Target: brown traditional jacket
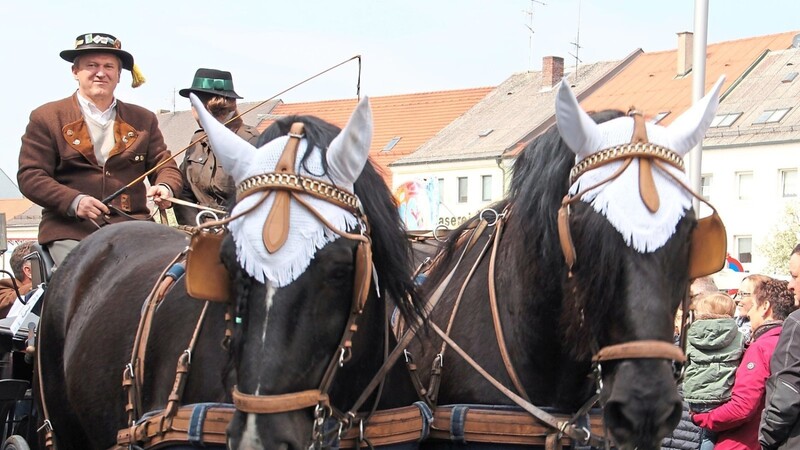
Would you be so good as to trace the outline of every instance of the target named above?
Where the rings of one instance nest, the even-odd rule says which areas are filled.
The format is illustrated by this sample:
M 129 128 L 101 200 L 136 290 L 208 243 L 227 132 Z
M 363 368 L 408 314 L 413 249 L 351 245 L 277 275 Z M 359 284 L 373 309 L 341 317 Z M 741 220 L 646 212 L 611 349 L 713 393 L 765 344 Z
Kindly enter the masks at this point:
M 38 240 L 41 245 L 66 238 L 80 240 L 98 228 L 91 222 L 68 216 L 71 203 L 80 194 L 86 194 L 101 200 L 114 193 L 153 167 L 170 157 L 154 114 L 142 107 L 117 101 L 114 129 L 115 145 L 103 167 L 97 163 L 88 127 L 82 115 L 76 95 L 43 105 L 33 111 L 22 141 L 17 178 L 20 190 L 29 199 L 43 207 Z M 143 217 L 149 213 L 146 203 L 146 185 L 142 182 L 130 187 L 110 204 L 128 214 Z M 181 174 L 175 163 L 171 160 L 148 177 L 151 184 L 166 184 L 177 194 L 182 186 Z M 104 222 L 115 223 L 129 219 L 114 212 L 97 222 L 102 226 Z
M 7 316 L 9 311 L 18 297 L 11 279 L 9 278 L 2 278 L 0 281 L 0 318 L 3 318 Z M 25 284 L 16 279 L 19 294 L 24 297 L 32 288 L 32 284 L 29 279 Z
M 188 149 L 181 165 L 181 170 L 184 176 L 183 190 L 177 198 L 212 208 L 224 210 L 229 199 L 234 195 L 235 189 L 234 181 L 223 169 L 213 152 L 206 137 Z M 177 222 L 182 225 L 195 225 L 198 210 L 194 208 L 175 204 L 174 209 Z M 238 136 L 254 145 L 258 142 L 259 134 L 255 127 L 243 124 L 236 132 Z M 197 140 L 203 134 L 203 130 L 198 130 L 190 142 Z

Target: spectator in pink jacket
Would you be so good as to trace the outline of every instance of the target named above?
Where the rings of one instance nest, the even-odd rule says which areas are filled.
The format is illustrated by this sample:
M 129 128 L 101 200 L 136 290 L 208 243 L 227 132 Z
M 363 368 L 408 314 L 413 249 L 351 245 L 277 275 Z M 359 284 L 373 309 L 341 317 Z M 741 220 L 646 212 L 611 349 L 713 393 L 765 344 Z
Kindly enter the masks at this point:
M 765 401 L 765 385 L 770 373 L 770 359 L 778 341 L 783 321 L 795 308 L 793 295 L 787 290 L 787 282 L 769 279 L 756 285 L 752 296 L 743 298 L 740 305 L 743 312 L 749 317 L 752 329 L 751 341 L 743 356 L 742 361 L 738 367 L 730 400 L 707 412 L 694 414 L 691 419 L 698 425 L 718 433 L 715 450 L 760 450 L 759 438 L 759 424 Z

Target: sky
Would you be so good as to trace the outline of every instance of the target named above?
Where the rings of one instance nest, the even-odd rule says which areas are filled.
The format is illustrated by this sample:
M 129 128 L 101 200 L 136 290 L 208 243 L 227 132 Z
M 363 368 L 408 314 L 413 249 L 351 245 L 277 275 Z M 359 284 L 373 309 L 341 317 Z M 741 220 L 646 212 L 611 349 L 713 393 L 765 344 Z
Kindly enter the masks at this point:
M 543 56 L 564 56 L 566 66 L 574 66 L 576 55 L 585 63 L 622 59 L 640 47 L 647 52 L 675 49 L 678 31 L 694 31 L 695 1 L 587 0 L 314 0 L 275 1 L 139 0 L 122 2 L 43 0 L 33 1 L 3 0 L 0 4 L 0 29 L 6 37 L 1 52 L 3 68 L 0 73 L 4 104 L 0 121 L 0 167 L 15 182 L 20 141 L 31 111 L 42 104 L 69 96 L 78 88 L 69 63 L 58 57 L 61 50 L 73 48 L 76 36 L 91 32 L 111 33 L 121 40 L 123 49 L 132 54 L 148 81 L 142 87 L 131 89 L 129 72 L 125 70 L 115 95 L 121 100 L 154 110 L 189 110 L 189 100 L 177 95 L 177 91 L 190 86 L 196 68 L 211 68 L 232 71 L 236 91 L 248 101 L 264 101 L 316 73 L 361 54 L 361 94 L 375 96 L 492 86 L 496 86 L 514 73 L 540 69 Z M 800 30 L 800 3 L 796 0 L 709 0 L 708 43 Z M 355 98 L 359 67 L 354 60 L 280 96 L 284 103 Z M 245 122 L 256 123 L 256 118 L 245 118 Z

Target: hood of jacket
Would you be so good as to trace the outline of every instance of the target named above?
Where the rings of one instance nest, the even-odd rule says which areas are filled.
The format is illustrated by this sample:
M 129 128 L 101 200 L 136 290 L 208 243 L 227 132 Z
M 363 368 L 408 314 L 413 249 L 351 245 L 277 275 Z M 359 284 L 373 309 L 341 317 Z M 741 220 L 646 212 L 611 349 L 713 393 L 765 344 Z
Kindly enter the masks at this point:
M 698 320 L 691 324 L 688 331 L 688 340 L 697 348 L 703 350 L 716 350 L 725 348 L 729 346 L 738 338 L 739 331 L 734 318 L 720 318 L 718 319 L 708 319 Z

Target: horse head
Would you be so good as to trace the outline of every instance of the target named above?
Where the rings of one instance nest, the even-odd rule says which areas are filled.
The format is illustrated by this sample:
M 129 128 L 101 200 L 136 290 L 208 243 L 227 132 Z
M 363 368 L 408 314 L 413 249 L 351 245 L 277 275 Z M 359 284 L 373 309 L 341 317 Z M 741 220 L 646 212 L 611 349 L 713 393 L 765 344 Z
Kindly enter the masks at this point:
M 570 188 L 562 203 L 558 226 L 567 275 L 563 279 L 564 305 L 562 323 L 577 357 L 592 356 L 606 425 L 620 449 L 658 448 L 661 439 L 677 424 L 681 414 L 681 400 L 676 391 L 676 364 L 683 361 L 683 353 L 673 343 L 673 326 L 676 309 L 686 297 L 692 258 L 703 257 L 691 239 L 697 223 L 692 207 L 692 196 L 683 167 L 682 157 L 701 141 L 714 116 L 723 79 L 720 79 L 706 96 L 668 126 L 646 123 L 638 110 L 598 124 L 580 108 L 566 81 L 561 83 L 556 102 L 557 126 L 563 140 L 575 154 L 576 163 L 570 174 Z
M 231 212 L 230 237 L 223 243 L 222 258 L 232 275 L 236 308 L 232 350 L 237 383 L 234 389 L 235 416 L 229 427 L 229 449 L 305 449 L 326 439 L 331 416 L 347 427 L 346 421 L 335 413 L 347 410 L 381 364 L 385 300 L 376 297 L 391 297 L 406 314 L 415 307 L 408 302 L 415 299 L 410 271 L 409 252 L 389 189 L 367 159 L 372 135 L 372 117 L 368 98 L 361 99 L 344 130 L 313 117 L 301 116 L 278 120 L 262 134 L 259 148 L 254 148 L 208 115 L 196 99 L 192 99 L 217 157 L 237 184 L 237 202 Z

